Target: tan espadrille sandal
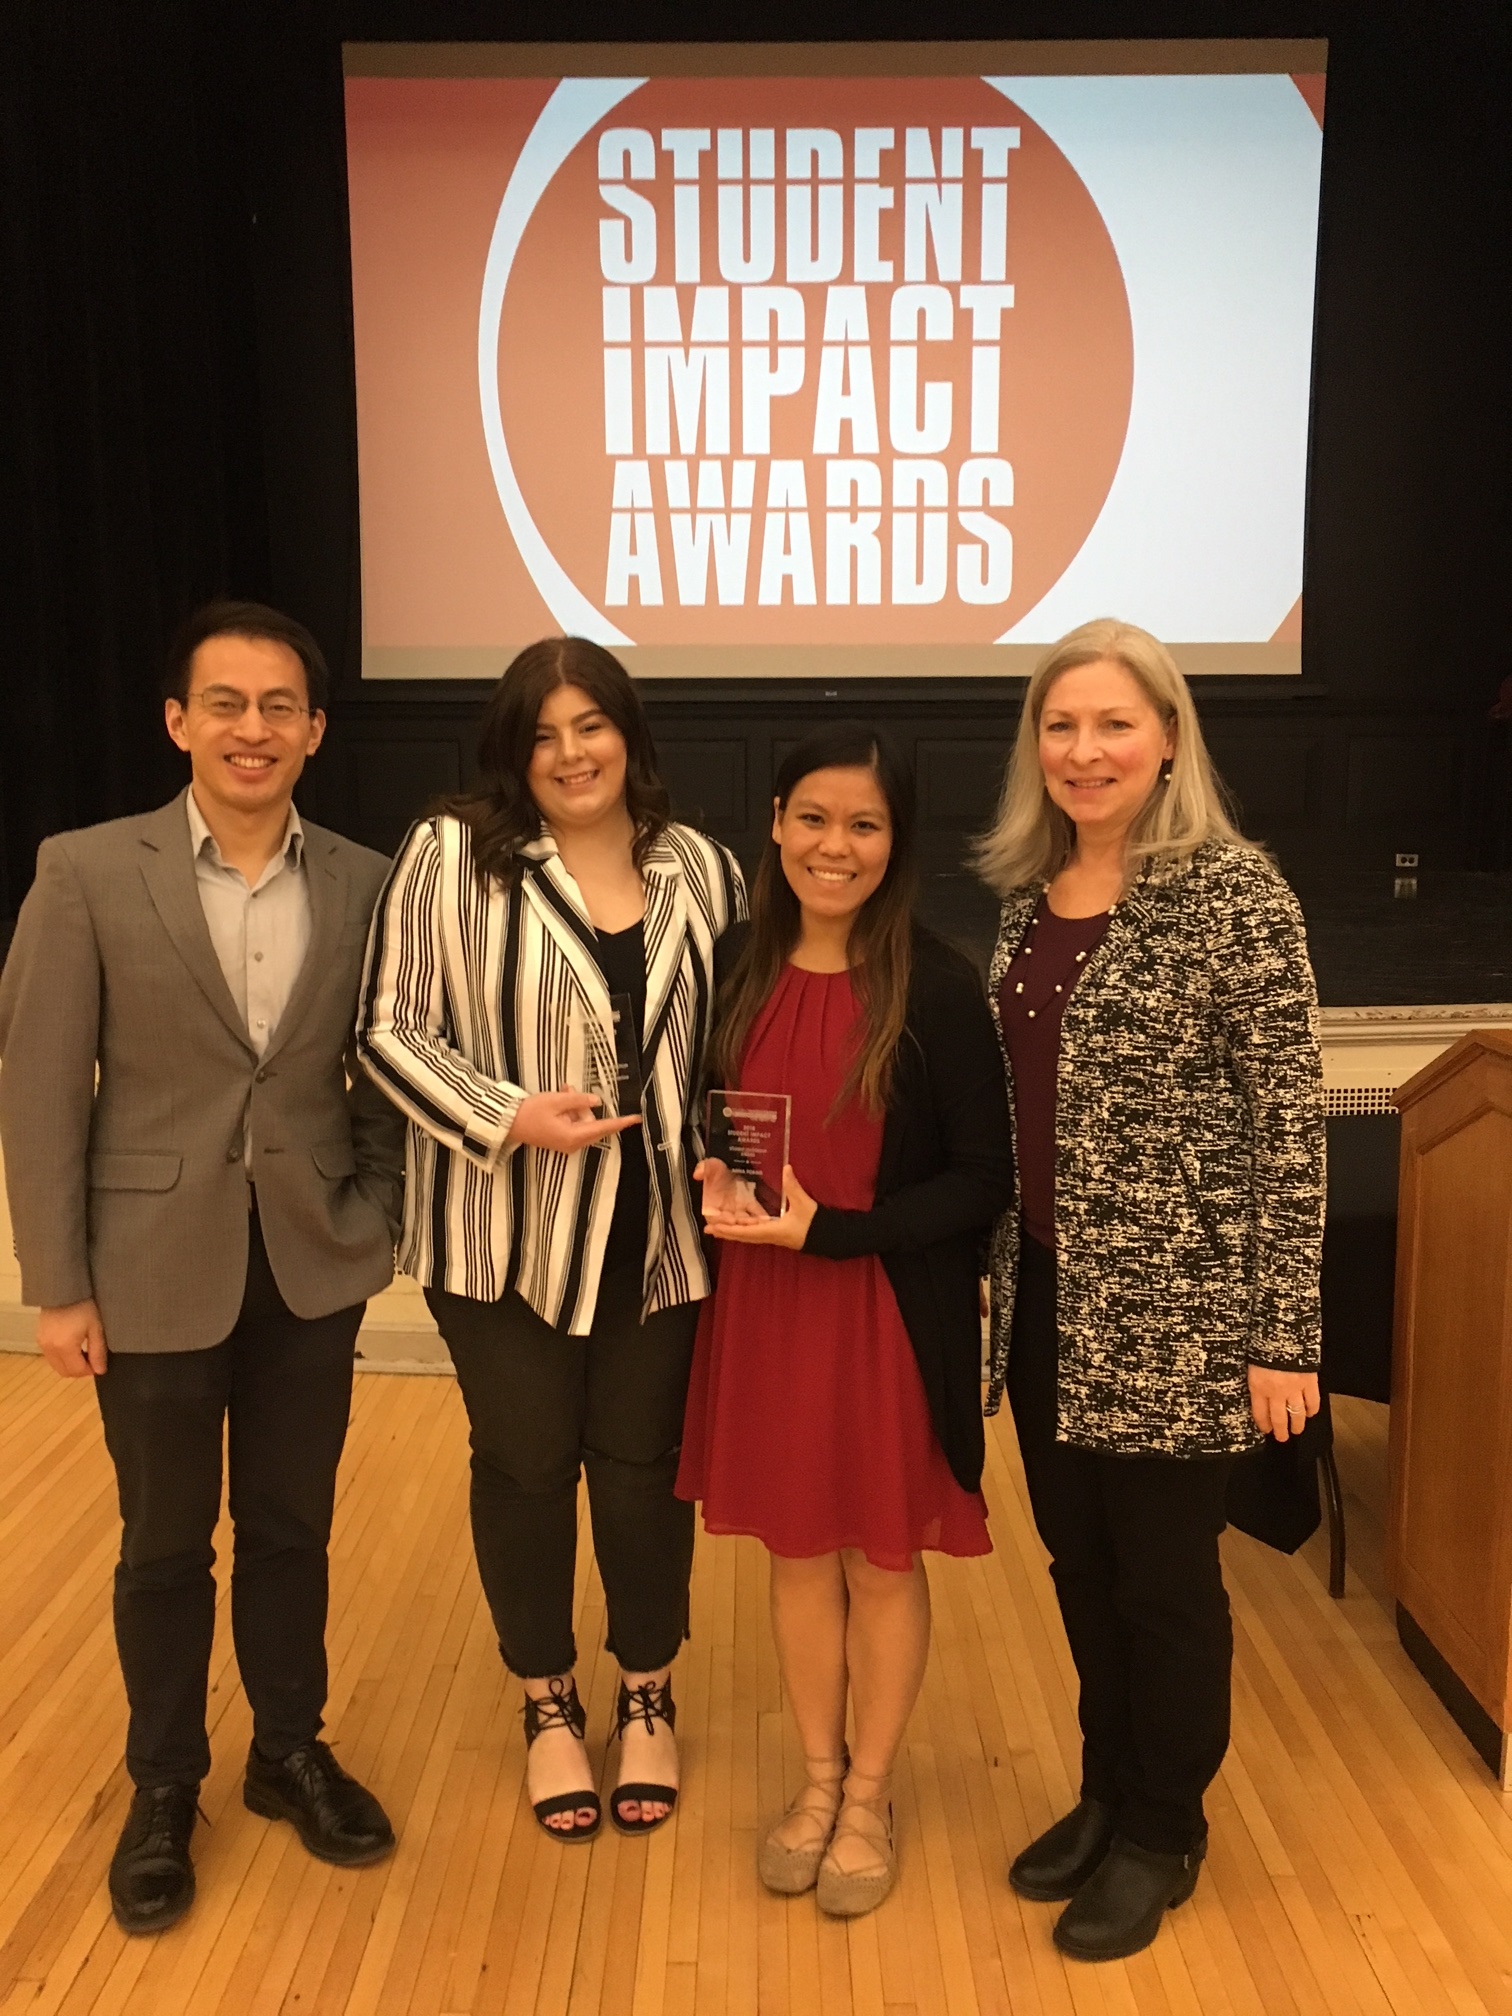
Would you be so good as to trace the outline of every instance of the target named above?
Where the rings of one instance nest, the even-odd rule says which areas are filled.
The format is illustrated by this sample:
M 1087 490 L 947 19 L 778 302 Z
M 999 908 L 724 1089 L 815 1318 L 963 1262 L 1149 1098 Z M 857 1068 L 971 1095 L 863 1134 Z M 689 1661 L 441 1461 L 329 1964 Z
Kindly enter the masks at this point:
M 769 1831 L 758 1853 L 758 1872 L 765 1887 L 782 1895 L 798 1895 L 813 1888 L 839 1812 L 849 1760 L 843 1755 L 837 1759 L 805 1759 L 806 1783 L 780 1821 Z
M 835 1917 L 861 1916 L 877 1907 L 891 1891 L 898 1867 L 892 1838 L 891 1776 L 868 1776 L 851 1771 L 845 1780 L 840 1814 L 818 1869 L 816 1899 L 821 1910 Z M 869 1855 L 856 1853 L 859 1848 L 871 1851 Z

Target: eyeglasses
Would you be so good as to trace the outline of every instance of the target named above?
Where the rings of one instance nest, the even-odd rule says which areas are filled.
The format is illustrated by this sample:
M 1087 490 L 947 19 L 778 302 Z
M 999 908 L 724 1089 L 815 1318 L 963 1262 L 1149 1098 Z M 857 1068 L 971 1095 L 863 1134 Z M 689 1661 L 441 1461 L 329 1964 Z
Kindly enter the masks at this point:
M 203 710 L 214 720 L 229 723 L 241 720 L 250 705 L 255 706 L 266 724 L 277 727 L 287 727 L 303 716 L 311 714 L 313 710 L 299 705 L 285 695 L 277 694 L 262 696 L 251 702 L 246 696 L 228 689 L 217 688 L 193 693 L 188 697 L 199 702 Z

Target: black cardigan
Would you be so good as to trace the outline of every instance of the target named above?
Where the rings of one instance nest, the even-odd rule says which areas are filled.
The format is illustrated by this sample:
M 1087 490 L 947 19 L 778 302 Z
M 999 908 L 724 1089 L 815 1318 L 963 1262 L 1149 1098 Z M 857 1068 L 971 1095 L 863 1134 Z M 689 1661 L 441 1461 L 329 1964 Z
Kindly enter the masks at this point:
M 934 1429 L 954 1476 L 965 1490 L 978 1489 L 985 1458 L 981 1400 L 982 1352 L 979 1289 L 985 1233 L 1013 1199 L 1014 1175 L 1004 1065 L 982 982 L 967 958 L 921 927 L 915 933 L 906 1025 L 886 1107 L 874 1205 L 868 1212 L 818 1206 L 803 1251 L 838 1261 L 875 1253 L 882 1259 L 918 1363 Z M 716 946 L 716 966 L 723 977 L 750 928 L 739 923 L 729 928 Z

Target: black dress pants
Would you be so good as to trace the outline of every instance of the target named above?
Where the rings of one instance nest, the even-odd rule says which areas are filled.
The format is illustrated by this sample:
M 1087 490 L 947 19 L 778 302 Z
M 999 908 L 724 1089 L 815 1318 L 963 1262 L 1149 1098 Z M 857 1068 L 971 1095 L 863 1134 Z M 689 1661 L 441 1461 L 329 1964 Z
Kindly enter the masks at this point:
M 1111 1807 L 1119 1833 L 1153 1852 L 1184 1853 L 1204 1837 L 1203 1793 L 1221 1765 L 1229 1741 L 1232 1629 L 1218 1551 L 1231 1458 L 1130 1457 L 1076 1448 L 1056 1441 L 1057 1343 L 1055 1256 L 1025 1234 L 1006 1379 L 1035 1523 L 1051 1558 L 1051 1572 L 1080 1686 L 1079 1716 L 1083 1739 L 1082 1793 Z
M 278 1760 L 319 1734 L 326 1697 L 327 1554 L 336 1476 L 348 1423 L 355 1343 L 364 1303 L 313 1320 L 295 1317 L 278 1293 L 254 1211 L 243 1305 L 230 1336 L 209 1350 L 111 1356 L 95 1386 L 117 1478 L 124 1537 L 114 1590 L 114 1624 L 129 1708 L 126 1760 L 129 1775 L 138 1787 L 198 1783 L 209 1771 L 206 1699 L 215 1610 L 213 1535 L 221 1503 L 223 1436 L 227 1447 L 234 1540 L 231 1591 L 232 1638 L 260 1753 Z
M 572 1626 L 578 1478 L 585 1472 L 596 1557 L 605 1591 L 609 1648 L 625 1671 L 653 1671 L 671 1663 L 687 1634 L 694 1508 L 674 1495 L 699 1304 L 680 1305 L 641 1321 L 641 1268 L 639 1263 L 604 1271 L 591 1334 L 577 1338 L 544 1322 L 515 1291 L 491 1304 L 429 1288 L 425 1294 L 456 1368 L 471 1428 L 471 1512 L 476 1558 L 505 1664 L 521 1678 L 543 1678 L 571 1671 L 577 1657 Z

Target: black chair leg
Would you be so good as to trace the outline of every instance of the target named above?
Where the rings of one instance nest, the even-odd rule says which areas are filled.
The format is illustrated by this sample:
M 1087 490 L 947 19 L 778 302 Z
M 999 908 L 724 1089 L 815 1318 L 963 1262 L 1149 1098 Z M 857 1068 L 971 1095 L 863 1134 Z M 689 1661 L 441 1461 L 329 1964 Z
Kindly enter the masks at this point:
M 1346 1541 L 1344 1508 L 1340 1480 L 1333 1448 L 1329 1446 L 1318 1458 L 1327 1516 L 1330 1548 L 1329 1593 L 1333 1598 L 1342 1598 L 1345 1592 Z

